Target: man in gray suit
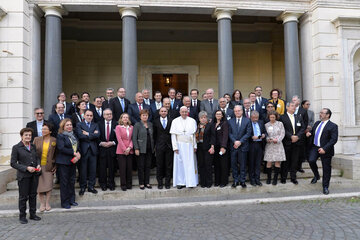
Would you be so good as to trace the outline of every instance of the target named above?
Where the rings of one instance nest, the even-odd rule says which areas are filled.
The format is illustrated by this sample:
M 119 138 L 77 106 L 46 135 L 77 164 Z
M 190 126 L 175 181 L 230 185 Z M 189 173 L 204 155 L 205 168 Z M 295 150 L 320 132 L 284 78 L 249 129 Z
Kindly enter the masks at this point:
M 215 112 L 218 108 L 218 100 L 216 99 L 214 99 L 214 90 L 211 88 L 210 88 L 206 90 L 206 92 L 207 100 L 205 100 L 201 101 L 200 110 L 201 111 L 206 111 L 209 119 L 209 121 L 211 121 L 213 116 L 214 110 Z

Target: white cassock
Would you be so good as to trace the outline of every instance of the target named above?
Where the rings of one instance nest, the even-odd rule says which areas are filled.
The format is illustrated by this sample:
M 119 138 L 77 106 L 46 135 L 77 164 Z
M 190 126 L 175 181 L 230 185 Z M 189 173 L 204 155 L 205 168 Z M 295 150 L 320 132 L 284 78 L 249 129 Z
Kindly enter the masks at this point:
M 186 187 L 196 187 L 198 184 L 198 175 L 196 155 L 193 148 L 197 148 L 197 145 L 195 135 L 197 127 L 196 121 L 192 118 L 188 117 L 184 119 L 180 116 L 173 120 L 171 126 L 170 132 L 172 141 L 172 146 L 174 151 L 179 150 L 178 154 L 174 153 L 173 178 L 173 186 L 182 185 L 186 185 Z

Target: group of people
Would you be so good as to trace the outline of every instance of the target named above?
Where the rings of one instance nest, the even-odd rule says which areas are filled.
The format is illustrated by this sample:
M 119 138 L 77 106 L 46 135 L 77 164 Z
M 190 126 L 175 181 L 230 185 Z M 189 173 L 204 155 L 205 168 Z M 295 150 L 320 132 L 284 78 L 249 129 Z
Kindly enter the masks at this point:
M 21 141 L 13 147 L 10 165 L 18 170 L 20 223 L 27 223 L 26 214 L 26 203 L 29 199 L 30 219 L 41 220 L 36 214 L 36 197 L 39 193 L 40 211 L 47 211 L 51 210 L 50 199 L 55 173 L 60 185 L 61 206 L 67 209 L 78 205 L 75 198 L 76 167 L 79 173 L 80 197 L 87 191 L 96 194 L 95 184 L 97 175 L 101 191 L 115 190 L 115 173 L 119 170 L 121 190 L 126 191 L 132 188 L 132 171 L 137 170 L 140 189 L 151 189 L 150 178 L 150 169 L 156 165 L 157 189 L 170 189 L 171 185 L 180 189 L 199 185 L 203 188 L 228 186 L 230 169 L 233 177 L 232 189 L 240 186 L 246 189 L 246 174 L 252 186 L 262 186 L 260 179 L 260 169 L 263 162 L 267 178 L 266 183 L 276 185 L 280 174 L 280 182 L 285 184 L 289 173 L 291 182 L 297 185 L 296 172 L 302 171 L 301 164 L 307 158 L 315 177 L 310 181 L 314 185 L 320 178 L 316 161 L 320 157 L 322 161 L 323 171 L 323 193 L 328 194 L 329 183 L 331 175 L 331 159 L 334 154 L 334 146 L 337 141 L 337 125 L 329 120 L 332 113 L 329 108 L 323 108 L 320 113 L 320 121 L 314 122 L 314 114 L 309 108 L 311 103 L 306 100 L 301 102 L 298 96 L 293 96 L 291 103 L 281 99 L 281 91 L 277 89 L 270 90 L 270 99 L 263 98 L 261 86 L 257 86 L 247 97 L 243 98 L 241 91 L 237 90 L 218 99 L 214 99 L 214 90 L 209 87 L 199 100 L 199 93 L 198 89 L 192 89 L 189 96 L 184 96 L 173 88 L 169 88 L 168 97 L 164 98 L 159 90 L 154 93 L 154 99 L 150 99 L 150 91 L 146 89 L 136 94 L 134 104 L 126 98 L 126 89 L 118 88 L 116 96 L 113 88 L 106 89 L 106 97 L 95 97 L 93 103 L 90 102 L 90 94 L 84 91 L 80 96 L 76 93 L 70 94 L 71 102 L 67 102 L 65 92 L 60 93 L 50 115 L 46 121 L 43 108 L 35 108 L 35 121 L 30 122 L 20 131 Z

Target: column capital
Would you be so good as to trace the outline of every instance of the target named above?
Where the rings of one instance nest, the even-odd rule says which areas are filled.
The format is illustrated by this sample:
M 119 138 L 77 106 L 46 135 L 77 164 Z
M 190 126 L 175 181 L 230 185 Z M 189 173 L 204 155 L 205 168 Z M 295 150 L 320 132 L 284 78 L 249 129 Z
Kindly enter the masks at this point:
M 42 17 L 44 14 L 44 13 L 40 7 L 36 4 L 29 4 L 29 7 L 31 11 L 29 13 L 30 16 L 34 16 L 35 17 L 40 21 Z
M 235 8 L 215 8 L 215 9 L 212 16 L 217 19 L 215 20 L 217 21 L 221 19 L 228 19 L 232 20 L 232 16 L 233 16 L 236 10 Z
M 38 4 L 38 5 L 45 13 L 45 17 L 50 15 L 54 16 L 58 16 L 58 17 L 62 18 L 62 15 L 66 15 L 68 13 L 66 9 L 60 4 Z
M 138 6 L 129 6 L 125 7 L 120 5 L 118 5 L 120 16 L 121 14 L 121 18 L 125 17 L 126 16 L 131 16 L 136 18 L 137 19 L 141 14 L 140 7 Z
M 7 13 L 4 9 L 0 7 L 0 21 Z
M 277 20 L 279 20 L 283 21 L 283 25 L 284 24 L 288 22 L 293 21 L 298 22 L 299 20 L 298 21 L 299 17 L 305 12 L 297 11 L 284 11 L 284 12 L 280 14 L 277 18 Z

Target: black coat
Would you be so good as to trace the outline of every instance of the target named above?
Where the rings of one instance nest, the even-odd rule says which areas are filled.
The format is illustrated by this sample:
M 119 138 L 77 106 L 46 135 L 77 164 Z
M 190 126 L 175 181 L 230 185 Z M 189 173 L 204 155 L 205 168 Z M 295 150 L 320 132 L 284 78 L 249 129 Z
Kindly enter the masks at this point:
M 130 104 L 128 108 L 128 113 L 130 116 L 131 121 L 132 125 L 134 125 L 138 122 L 140 122 L 140 119 L 139 108 L 137 104 L 138 103 L 132 103 L 134 104 Z M 144 103 L 142 105 L 142 109 L 147 109 L 149 112 L 148 121 L 151 122 L 152 120 L 152 114 L 150 106 Z
M 216 137 L 215 128 L 214 128 L 212 123 L 207 123 L 204 130 L 203 141 L 202 146 L 202 150 L 207 151 L 211 148 L 211 146 L 216 144 Z
M 98 147 L 97 145 L 98 139 L 100 135 L 99 127 L 97 123 L 91 122 L 90 126 L 90 130 L 87 126 L 85 121 L 77 124 L 76 129 L 76 134 L 80 142 L 80 149 L 82 154 L 85 154 L 89 148 L 90 148 L 93 154 L 96 155 L 98 154 Z M 89 135 L 87 136 L 82 133 L 82 130 L 89 132 Z M 94 132 L 97 131 L 97 133 Z
M 167 147 L 171 149 L 172 149 L 171 136 L 170 131 L 172 120 L 168 115 L 167 120 L 167 124 L 165 129 L 163 128 L 162 123 L 161 121 L 160 123 L 160 117 L 157 117 L 153 122 L 154 134 L 154 138 L 155 146 L 156 150 L 163 150 Z
M 287 113 L 284 113 L 286 114 L 280 116 L 280 121 L 283 123 L 285 131 L 285 136 L 282 142 L 283 142 L 284 146 L 287 146 L 292 144 L 291 140 L 291 136 L 293 136 L 293 129 L 290 118 L 289 117 Z M 295 135 L 299 137 L 299 140 L 294 144 L 299 145 L 300 145 L 304 142 L 302 141 L 304 138 L 304 132 L 306 128 L 305 124 L 303 122 L 302 118 L 298 116 L 294 115 L 295 121 Z
M 30 152 L 27 148 L 23 143 L 21 140 L 19 143 L 13 146 L 11 155 L 11 159 L 10 164 L 12 168 L 17 169 L 17 180 L 21 180 L 23 178 L 31 177 L 35 174 L 37 174 L 36 172 L 32 173 L 28 172 L 27 169 L 28 166 L 36 167 L 41 164 L 40 163 L 40 159 L 37 155 L 36 153 L 36 149 L 35 145 L 31 143 L 30 146 Z
M 229 131 L 229 126 L 227 120 L 225 120 L 219 123 L 219 124 L 216 128 L 216 121 L 215 119 L 212 123 L 212 128 L 214 129 L 216 141 L 215 142 L 215 146 L 222 147 L 226 149 L 227 149 L 228 145 Z
M 53 125 L 53 129 L 52 136 L 56 137 L 58 132 L 60 122 L 61 122 L 59 115 L 56 113 L 49 115 L 49 117 L 48 122 L 52 124 Z M 64 114 L 64 119 L 67 118 L 71 118 L 71 116 Z
M 58 134 L 56 142 L 57 149 L 56 162 L 58 164 L 69 165 L 73 165 L 73 163 L 71 161 L 71 160 L 74 156 L 74 151 L 71 142 L 68 137 L 62 134 Z M 77 150 L 78 150 L 80 145 L 79 141 L 78 140 Z
M 299 107 L 298 112 L 296 115 L 302 118 L 303 122 L 307 128 L 308 124 L 309 126 L 309 120 L 307 112 L 307 110 L 303 109 L 305 108 Z
M 33 130 L 32 138 L 31 142 L 33 142 L 34 138 L 37 137 L 38 137 L 38 132 L 36 120 L 35 121 L 29 122 L 26 124 L 27 129 L 28 128 L 34 129 Z M 49 121 L 44 120 L 44 123 L 46 123 Z
M 74 109 L 72 105 L 73 104 L 69 102 L 65 102 L 66 104 L 66 109 L 64 113 L 67 115 L 71 115 L 74 111 Z M 56 104 L 58 103 L 54 104 L 52 107 L 52 111 L 51 112 L 52 114 L 56 113 L 55 108 L 56 108 Z
M 323 129 L 320 139 L 320 147 L 324 149 L 325 153 L 325 154 L 320 156 L 326 156 L 331 157 L 329 156 L 334 156 L 334 146 L 336 143 L 338 139 L 338 126 L 334 123 L 329 120 Z M 312 129 L 311 134 L 311 142 L 313 146 L 316 129 L 321 121 L 317 121 Z
M 127 112 L 128 112 L 128 108 L 130 104 L 130 101 L 128 99 L 124 98 L 124 112 L 122 109 L 119 98 L 117 97 L 115 97 L 110 100 L 109 108 L 112 110 L 113 114 L 113 119 L 116 121 L 118 121 L 122 113 Z
M 115 145 L 108 148 L 102 147 L 100 145 L 99 150 L 100 157 L 104 157 L 106 151 L 111 149 L 111 152 L 112 150 L 115 157 L 116 151 L 117 140 L 115 130 L 117 123 L 115 120 L 112 120 L 111 123 L 111 128 L 109 132 L 109 141 L 111 142 L 115 142 Z M 104 119 L 98 123 L 100 131 L 100 136 L 98 140 L 98 144 L 101 142 L 105 142 L 107 141 L 106 136 L 106 124 Z

